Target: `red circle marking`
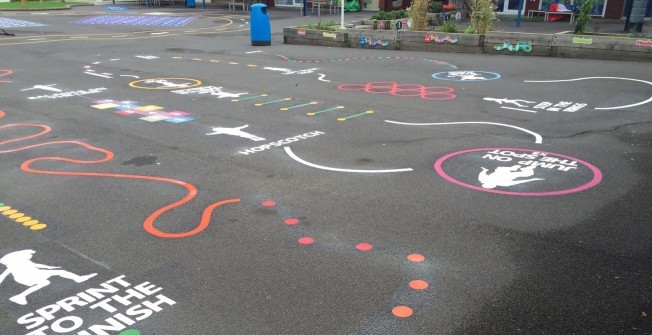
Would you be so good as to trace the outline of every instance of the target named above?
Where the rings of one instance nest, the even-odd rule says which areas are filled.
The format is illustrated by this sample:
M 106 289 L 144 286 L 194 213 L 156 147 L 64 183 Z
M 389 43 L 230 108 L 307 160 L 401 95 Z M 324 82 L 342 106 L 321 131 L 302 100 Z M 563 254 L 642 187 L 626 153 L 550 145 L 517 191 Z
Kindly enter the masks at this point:
M 284 223 L 288 225 L 294 225 L 299 223 L 299 220 L 295 218 L 289 218 L 285 220 L 284 219 Z
M 314 243 L 315 240 L 313 238 L 309 237 L 303 237 L 298 239 L 298 243 L 305 245 L 309 245 Z
M 407 318 L 413 315 L 413 311 L 410 307 L 400 305 L 402 306 L 397 306 L 392 309 L 392 313 L 397 317 L 402 318 Z
M 423 255 L 414 253 L 416 254 L 411 254 L 407 256 L 407 259 L 413 262 L 421 262 L 425 260 L 425 258 Z
M 434 165 L 435 170 L 442 178 L 460 186 L 480 191 L 507 195 L 528 196 L 546 196 L 570 194 L 588 189 L 598 184 L 602 179 L 602 173 L 598 168 L 587 162 L 573 157 L 555 153 L 536 150 L 516 148 L 482 148 L 478 149 L 472 149 L 454 152 L 446 155 L 438 159 Z M 491 150 L 514 151 L 539 152 L 576 161 L 590 169 L 594 175 L 593 179 L 584 185 L 574 188 L 565 190 L 546 192 L 517 192 L 487 189 L 477 186 L 465 183 L 455 179 L 450 176 L 443 171 L 442 166 L 445 161 L 452 157 L 471 152 L 486 151 L 491 151 Z
M 421 280 L 413 280 L 411 281 L 410 281 L 409 285 L 412 289 L 419 290 L 423 290 L 427 288 L 428 288 L 429 284 L 425 281 Z
M 5 112 L 0 110 L 0 118 L 4 117 L 5 116 Z
M 268 207 L 272 207 L 276 205 L 277 204 L 273 201 L 266 201 L 262 203 L 263 206 Z
M 358 243 L 355 248 L 361 251 L 368 251 L 372 249 L 374 247 L 371 244 L 362 242 L 364 243 Z

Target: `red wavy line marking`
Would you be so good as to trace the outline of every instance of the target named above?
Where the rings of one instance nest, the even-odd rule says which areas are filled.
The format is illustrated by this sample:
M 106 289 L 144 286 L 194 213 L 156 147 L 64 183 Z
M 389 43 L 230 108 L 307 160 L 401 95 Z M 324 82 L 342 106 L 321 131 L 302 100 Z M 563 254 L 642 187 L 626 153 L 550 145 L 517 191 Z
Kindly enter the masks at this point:
M 105 177 L 127 179 L 146 180 L 163 182 L 183 186 L 189 193 L 183 198 L 175 202 L 169 204 L 157 210 L 148 216 L 143 224 L 145 230 L 152 235 L 163 238 L 182 238 L 191 236 L 200 233 L 209 225 L 212 213 L 218 207 L 226 204 L 240 202 L 238 198 L 222 200 L 214 203 L 205 208 L 200 223 L 193 229 L 185 232 L 177 233 L 170 233 L 159 230 L 154 227 L 154 223 L 157 218 L 164 213 L 170 210 L 183 205 L 193 199 L 197 195 L 197 190 L 195 186 L 189 183 L 173 179 L 152 176 L 140 175 L 105 173 L 83 172 L 73 172 L 42 170 L 29 167 L 32 163 L 40 161 L 59 161 L 80 164 L 99 164 L 109 161 L 114 158 L 114 153 L 106 149 L 96 147 L 86 143 L 77 141 L 69 141 L 65 140 L 40 143 L 9 150 L 0 151 L 0 154 L 17 152 L 33 148 L 51 145 L 68 144 L 78 145 L 90 150 L 104 154 L 104 158 L 93 160 L 80 160 L 68 158 L 51 156 L 34 158 L 27 160 L 21 164 L 21 169 L 26 172 L 38 174 L 95 177 Z M 49 126 L 38 124 L 11 124 L 0 126 L 0 130 L 12 127 L 31 127 L 42 128 L 43 130 L 36 134 L 0 142 L 0 146 L 41 136 L 51 131 Z M 2 111 L 0 111 L 0 118 L 6 114 Z
M 13 71 L 11 70 L 0 70 L 0 77 L 7 76 L 13 74 Z M 6 80 L 0 80 L 0 82 L 9 83 L 12 81 Z

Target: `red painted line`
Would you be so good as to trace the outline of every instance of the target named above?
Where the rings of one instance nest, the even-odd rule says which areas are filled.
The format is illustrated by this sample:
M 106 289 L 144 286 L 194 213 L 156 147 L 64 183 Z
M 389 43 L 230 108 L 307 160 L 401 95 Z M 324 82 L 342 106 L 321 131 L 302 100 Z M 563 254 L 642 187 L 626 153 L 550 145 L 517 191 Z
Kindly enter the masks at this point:
M 114 153 L 109 150 L 93 146 L 84 142 L 76 141 L 58 141 L 46 142 L 22 147 L 8 150 L 0 151 L 0 154 L 17 152 L 27 150 L 33 148 L 52 145 L 71 144 L 80 146 L 92 151 L 100 153 L 105 157 L 94 160 L 81 160 L 69 158 L 49 156 L 33 158 L 25 161 L 20 165 L 23 171 L 37 174 L 111 178 L 144 180 L 164 182 L 184 187 L 188 192 L 186 196 L 157 210 L 148 216 L 143 224 L 145 231 L 155 236 L 163 238 L 182 238 L 191 236 L 200 233 L 209 225 L 212 213 L 216 208 L 222 205 L 232 203 L 237 203 L 241 199 L 229 199 L 216 202 L 210 205 L 204 210 L 200 223 L 193 229 L 185 232 L 175 233 L 170 233 L 159 230 L 154 227 L 155 220 L 164 213 L 177 207 L 184 205 L 195 197 L 197 193 L 196 187 L 189 183 L 173 179 L 153 176 L 141 175 L 88 172 L 72 172 L 34 169 L 30 165 L 35 162 L 42 161 L 59 161 L 77 164 L 99 164 L 109 161 L 114 158 Z M 33 127 L 44 129 L 36 134 L 0 142 L 0 146 L 41 136 L 51 131 L 49 126 L 38 124 L 10 124 L 8 125 L 0 126 L 0 129 L 15 127 Z M 4 112 L 0 111 L 0 118 L 4 116 Z

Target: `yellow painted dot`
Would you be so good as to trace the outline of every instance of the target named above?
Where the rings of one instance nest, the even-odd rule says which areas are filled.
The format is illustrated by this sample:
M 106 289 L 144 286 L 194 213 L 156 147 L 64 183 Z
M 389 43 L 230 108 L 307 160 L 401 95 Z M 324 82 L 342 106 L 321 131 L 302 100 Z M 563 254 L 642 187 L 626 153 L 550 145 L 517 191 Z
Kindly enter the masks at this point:
M 241 101 L 238 99 L 233 99 L 230 101 L 235 102 Z
M 346 107 L 345 106 L 337 106 L 338 109 L 342 109 Z
M 8 210 L 3 212 L 2 214 L 6 216 L 7 216 L 17 213 L 18 211 L 14 209 L 10 210 Z
M 259 107 L 263 105 L 259 103 L 254 105 L 257 106 Z
M 289 109 L 287 108 L 280 108 L 281 111 L 286 111 Z
M 203 59 L 197 58 L 192 58 L 192 60 L 196 61 L 200 61 Z
M 259 96 L 264 97 L 268 96 L 268 94 L 262 94 Z
M 9 210 L 12 208 L 9 206 L 4 206 L 0 207 L 0 212 L 3 212 L 7 210 Z
M 375 112 L 374 111 L 366 111 L 367 114 L 371 114 Z
M 10 215 L 9 218 L 11 219 L 15 219 L 25 216 L 25 214 L 23 213 L 15 213 L 17 214 Z
M 283 100 L 287 101 L 292 100 L 292 98 L 286 98 Z
M 235 62 L 229 62 L 229 64 L 233 65 L 237 65 L 239 63 Z
M 16 222 L 21 223 L 26 222 L 32 219 L 31 217 L 25 216 L 23 217 L 21 217 L 15 220 Z
M 42 223 L 38 224 L 37 224 L 30 227 L 31 230 L 41 230 L 47 227 L 47 225 Z
M 212 59 L 214 60 L 210 60 L 210 62 L 216 62 L 216 63 L 221 61 L 219 60 Z
M 23 225 L 26 226 L 30 226 L 38 224 L 40 222 L 37 220 L 31 220 L 24 222 Z
M 336 120 L 340 121 L 344 121 L 347 119 L 343 118 L 339 118 Z
M 319 103 L 317 102 L 310 102 L 310 104 L 314 104 L 312 105 Z
M 253 64 L 249 64 L 246 66 L 251 67 L 257 67 L 257 65 Z
M 314 113 L 307 113 L 308 116 L 313 116 L 316 114 Z
M 182 57 L 171 57 L 174 59 L 182 59 Z

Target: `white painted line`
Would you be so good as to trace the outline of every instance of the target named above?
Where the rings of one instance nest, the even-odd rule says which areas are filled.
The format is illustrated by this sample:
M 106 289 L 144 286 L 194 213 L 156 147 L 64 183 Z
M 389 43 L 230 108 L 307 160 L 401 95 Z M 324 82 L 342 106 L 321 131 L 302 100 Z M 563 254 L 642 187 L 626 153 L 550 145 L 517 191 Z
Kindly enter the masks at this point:
M 127 77 L 140 78 L 139 76 L 133 75 L 119 75 L 122 77 Z
M 115 58 L 117 59 L 110 59 L 110 61 L 117 61 L 121 59 L 119 59 Z
M 218 30 L 224 30 L 228 28 L 217 28 L 219 29 L 215 29 Z
M 100 62 L 94 62 L 91 64 L 96 65 L 102 63 Z
M 90 37 L 87 36 L 72 36 L 68 38 L 72 39 L 85 39 Z
M 49 15 L 49 13 L 29 13 L 32 15 Z
M 284 149 L 287 154 L 292 158 L 298 162 L 305 165 L 319 169 L 331 171 L 341 172 L 362 173 L 381 173 L 404 172 L 409 172 L 414 170 L 411 168 L 397 169 L 377 170 L 365 170 L 343 169 L 339 168 L 327 167 L 311 163 L 304 160 L 298 157 L 292 152 L 291 148 L 286 146 Z
M 185 31 L 182 32 L 186 33 L 191 33 L 199 31 L 197 30 L 189 30 Z
M 83 72 L 90 75 L 94 75 L 100 77 L 112 79 L 114 78 L 112 77 L 100 74 L 98 74 L 86 71 L 87 72 Z
M 458 122 L 436 123 L 408 123 L 386 120 L 385 122 L 402 125 L 420 126 L 437 125 L 445 125 L 468 124 L 483 124 L 500 126 L 507 127 L 520 130 L 529 134 L 533 135 L 535 138 L 535 143 L 540 144 L 542 143 L 542 136 L 532 131 L 519 127 L 511 125 L 498 123 L 488 122 Z
M 246 52 L 246 54 L 260 53 L 263 51 L 257 50 L 255 51 Z
M 611 79 L 631 81 L 644 83 L 652 86 L 652 82 L 637 79 L 616 77 L 584 77 L 580 78 L 561 80 L 534 81 L 525 81 L 523 82 L 542 83 L 567 82 L 595 79 Z M 652 96 L 650 98 L 644 101 L 629 105 L 610 107 L 599 107 L 593 108 L 600 110 L 619 109 L 633 107 L 641 105 L 652 102 Z
M 127 37 L 130 35 L 115 35 L 110 37 L 115 38 Z
M 31 41 L 37 41 L 44 40 L 47 38 L 34 38 L 30 39 L 27 40 Z
M 150 33 L 150 35 L 162 35 L 170 33 L 168 32 L 157 32 L 153 33 Z
M 323 79 L 325 76 L 325 74 L 319 73 L 320 76 L 319 76 L 318 80 L 326 82 L 330 82 L 332 81 Z
M 532 113 L 537 113 L 537 111 L 528 110 L 516 108 L 510 107 L 502 107 L 500 108 L 515 110 L 527 112 Z

